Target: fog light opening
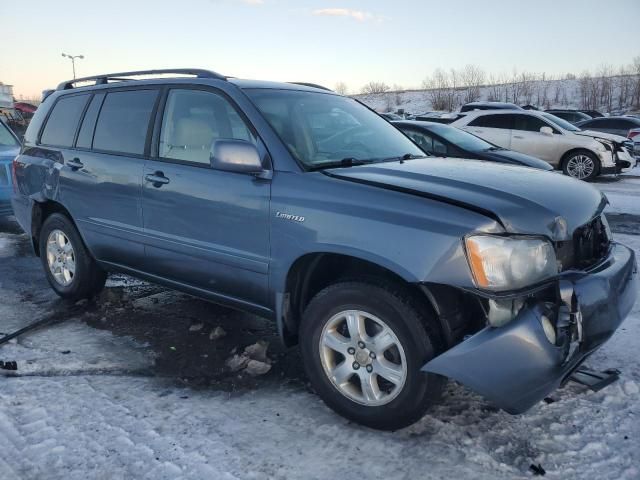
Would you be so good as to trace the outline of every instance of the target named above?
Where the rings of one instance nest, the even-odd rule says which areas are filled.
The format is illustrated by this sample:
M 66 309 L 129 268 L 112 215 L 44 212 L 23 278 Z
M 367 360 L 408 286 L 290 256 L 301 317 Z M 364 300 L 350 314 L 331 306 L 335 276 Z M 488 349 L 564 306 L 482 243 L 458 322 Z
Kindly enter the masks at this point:
M 545 335 L 547 339 L 551 344 L 555 345 L 557 340 L 555 327 L 551 321 L 546 315 L 542 315 L 540 319 Z

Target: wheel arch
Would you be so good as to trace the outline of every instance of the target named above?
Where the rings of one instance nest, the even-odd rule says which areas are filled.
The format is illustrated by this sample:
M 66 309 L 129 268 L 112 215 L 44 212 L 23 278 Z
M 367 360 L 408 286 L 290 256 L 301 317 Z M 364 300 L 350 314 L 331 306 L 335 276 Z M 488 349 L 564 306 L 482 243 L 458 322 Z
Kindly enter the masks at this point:
M 31 219 L 31 240 L 34 252 L 36 256 L 40 257 L 39 246 L 39 238 L 42 226 L 48 217 L 55 213 L 59 213 L 64 215 L 72 222 L 82 239 L 82 235 L 79 230 L 76 223 L 68 210 L 63 205 L 56 201 L 52 200 L 47 200 L 43 202 L 34 201 L 32 206 Z
M 304 254 L 292 263 L 287 273 L 283 294 L 276 294 L 276 318 L 279 332 L 286 345 L 295 345 L 298 340 L 298 330 L 304 310 L 312 298 L 328 285 L 344 279 L 358 279 L 371 280 L 393 284 L 406 290 L 420 307 L 429 310 L 437 320 L 438 334 L 443 344 L 448 348 L 458 342 L 462 335 L 462 331 L 467 319 L 462 317 L 459 307 L 464 301 L 465 294 L 456 288 L 444 285 L 417 282 L 409 276 L 403 275 L 402 271 L 396 271 L 372 261 L 355 256 L 328 252 L 316 252 Z

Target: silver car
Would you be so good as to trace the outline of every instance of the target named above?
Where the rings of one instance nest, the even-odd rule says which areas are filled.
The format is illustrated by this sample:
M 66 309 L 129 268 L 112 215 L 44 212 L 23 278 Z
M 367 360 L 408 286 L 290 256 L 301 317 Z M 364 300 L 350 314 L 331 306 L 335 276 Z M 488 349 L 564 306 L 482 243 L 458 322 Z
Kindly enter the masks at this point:
M 583 180 L 590 180 L 602 174 L 615 174 L 631 166 L 632 158 L 623 146 L 625 138 L 604 133 L 584 131 L 566 121 L 546 112 L 532 111 L 495 110 L 472 112 L 450 124 L 468 131 L 498 146 L 533 156 L 549 162 L 554 168 L 561 169 L 566 175 Z

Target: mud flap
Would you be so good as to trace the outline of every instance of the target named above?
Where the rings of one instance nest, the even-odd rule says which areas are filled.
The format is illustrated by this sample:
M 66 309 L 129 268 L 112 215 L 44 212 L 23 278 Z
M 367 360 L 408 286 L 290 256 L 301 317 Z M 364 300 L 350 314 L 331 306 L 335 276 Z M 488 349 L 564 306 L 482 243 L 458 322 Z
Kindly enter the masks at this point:
M 487 327 L 463 342 L 435 358 L 423 366 L 420 370 L 445 376 L 458 381 L 486 398 L 499 407 L 512 414 L 522 413 L 530 408 L 559 386 L 564 376 L 562 364 L 564 356 L 563 349 L 550 343 L 545 336 L 540 319 L 542 312 L 542 306 L 524 307 L 514 320 L 505 326 L 497 328 Z

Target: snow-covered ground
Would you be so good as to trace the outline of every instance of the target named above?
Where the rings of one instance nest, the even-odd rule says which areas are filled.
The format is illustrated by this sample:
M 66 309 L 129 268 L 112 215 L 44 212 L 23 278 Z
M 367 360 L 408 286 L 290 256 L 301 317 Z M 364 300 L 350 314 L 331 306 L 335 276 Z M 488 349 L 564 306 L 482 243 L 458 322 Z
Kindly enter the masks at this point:
M 4 232 L 0 234 L 0 331 L 7 332 L 46 315 L 67 321 L 22 337 L 19 341 L 0 347 L 0 360 L 18 360 L 18 371 L 0 375 L 0 479 L 214 479 L 316 479 L 362 477 L 371 479 L 444 478 L 502 479 L 531 478 L 530 464 L 542 464 L 549 479 L 640 479 L 640 308 L 639 304 L 612 339 L 589 359 L 588 365 L 600 369 L 614 367 L 623 371 L 620 381 L 597 393 L 571 383 L 522 416 L 510 416 L 458 385 L 450 381 L 442 403 L 414 426 L 390 434 L 357 426 L 332 413 L 307 387 L 303 379 L 291 379 L 281 370 L 272 371 L 261 382 L 228 392 L 214 385 L 190 387 L 174 375 L 158 375 L 157 365 L 162 352 L 154 343 L 90 326 L 114 321 L 133 312 L 131 322 L 141 324 L 149 319 L 176 316 L 176 343 L 183 316 L 220 324 L 230 330 L 240 317 L 224 320 L 225 312 L 177 294 L 151 292 L 120 307 L 76 305 L 71 308 L 58 301 L 45 284 L 38 261 L 30 255 L 24 235 Z M 637 201 L 640 179 L 629 176 L 620 180 L 595 184 L 609 195 L 612 213 L 640 214 Z M 135 297 L 142 283 L 119 278 L 110 282 L 107 296 L 115 291 Z M 615 234 L 617 240 L 632 246 L 640 255 L 640 235 Z M 254 341 L 239 339 L 239 348 Z

